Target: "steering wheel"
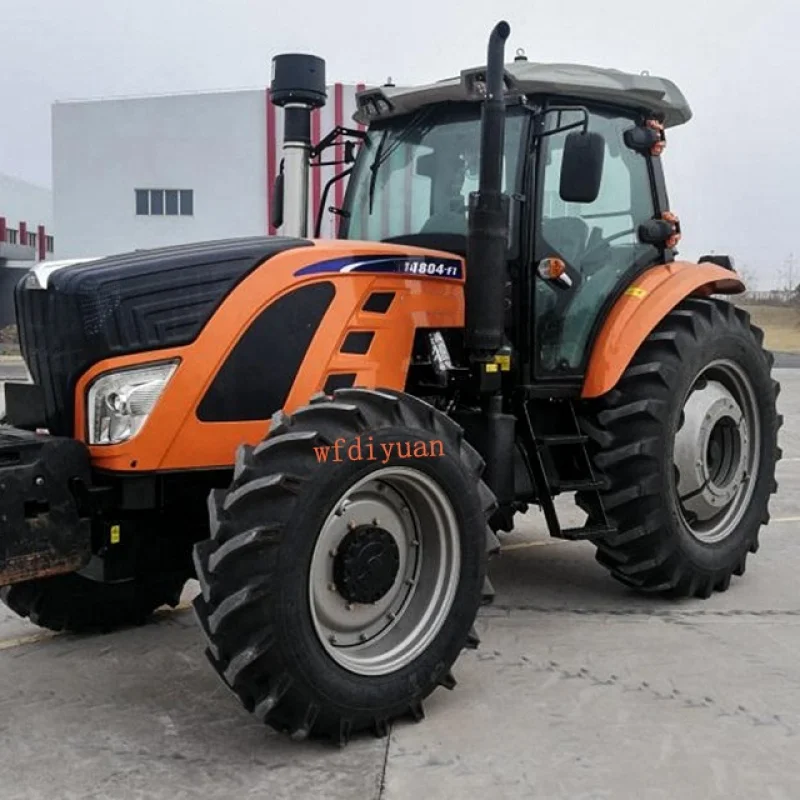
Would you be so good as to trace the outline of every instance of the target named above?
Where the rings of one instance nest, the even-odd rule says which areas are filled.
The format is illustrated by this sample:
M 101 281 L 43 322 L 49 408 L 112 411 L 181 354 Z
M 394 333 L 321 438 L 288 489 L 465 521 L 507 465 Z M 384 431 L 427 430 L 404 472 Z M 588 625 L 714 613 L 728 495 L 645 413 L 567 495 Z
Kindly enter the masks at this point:
M 600 240 L 599 242 L 583 252 L 581 255 L 581 267 L 586 274 L 592 274 L 600 268 L 595 269 L 590 272 L 586 270 L 585 263 L 591 260 L 591 256 L 596 252 L 606 248 L 614 241 L 618 239 L 632 234 L 636 234 L 637 228 L 631 228 L 613 234 Z

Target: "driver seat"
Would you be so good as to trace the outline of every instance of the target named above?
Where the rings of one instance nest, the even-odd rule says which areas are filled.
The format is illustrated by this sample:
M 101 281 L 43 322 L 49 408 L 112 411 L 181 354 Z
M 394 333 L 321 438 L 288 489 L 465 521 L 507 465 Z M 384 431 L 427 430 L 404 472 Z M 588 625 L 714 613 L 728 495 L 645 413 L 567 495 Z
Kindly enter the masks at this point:
M 546 243 L 571 266 L 576 269 L 580 269 L 583 255 L 587 250 L 589 235 L 589 227 L 584 220 L 579 217 L 562 217 L 543 220 L 542 227 L 542 234 Z

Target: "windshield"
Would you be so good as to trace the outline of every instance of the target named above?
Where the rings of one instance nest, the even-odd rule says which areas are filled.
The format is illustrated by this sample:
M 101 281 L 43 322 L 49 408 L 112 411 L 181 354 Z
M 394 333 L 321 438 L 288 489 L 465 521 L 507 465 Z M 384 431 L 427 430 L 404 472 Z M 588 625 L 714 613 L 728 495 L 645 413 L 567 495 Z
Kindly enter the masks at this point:
M 394 119 L 369 128 L 370 146 L 362 149 L 348 188 L 346 213 L 340 234 L 341 238 L 377 241 L 413 234 L 467 234 L 468 195 L 478 189 L 481 107 L 477 103 L 462 107 L 456 106 L 431 107 L 414 116 Z M 510 113 L 506 121 L 503 191 L 515 192 L 525 119 L 522 113 Z

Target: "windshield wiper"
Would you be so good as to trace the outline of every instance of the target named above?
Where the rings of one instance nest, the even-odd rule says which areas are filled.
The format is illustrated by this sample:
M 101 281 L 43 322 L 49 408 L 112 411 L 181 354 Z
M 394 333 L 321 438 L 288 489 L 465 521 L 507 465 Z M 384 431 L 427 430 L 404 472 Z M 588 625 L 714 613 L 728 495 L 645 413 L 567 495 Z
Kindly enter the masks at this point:
M 415 113 L 406 125 L 392 142 L 389 147 L 384 150 L 385 145 L 389 132 L 388 128 L 384 132 L 376 151 L 375 157 L 370 167 L 371 172 L 369 188 L 369 214 L 373 213 L 374 194 L 376 186 L 378 169 L 386 162 L 397 149 L 411 137 L 419 133 L 423 135 L 434 126 L 428 120 L 434 107 L 428 106 L 420 109 Z

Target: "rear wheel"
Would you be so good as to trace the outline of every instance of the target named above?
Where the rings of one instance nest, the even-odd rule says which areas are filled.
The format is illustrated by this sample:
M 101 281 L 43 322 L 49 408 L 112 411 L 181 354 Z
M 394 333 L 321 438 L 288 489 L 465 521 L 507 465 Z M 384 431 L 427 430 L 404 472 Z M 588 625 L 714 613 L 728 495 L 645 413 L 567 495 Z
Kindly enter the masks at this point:
M 355 732 L 366 728 L 382 735 L 392 719 L 406 715 L 421 719 L 423 699 L 439 685 L 451 688 L 456 684 L 449 670 L 463 648 L 477 644 L 470 630 L 482 598 L 487 553 L 487 521 L 495 500 L 481 480 L 483 462 L 452 420 L 416 398 L 396 392 L 349 389 L 321 398 L 289 417 L 278 415 L 264 444 L 240 448 L 231 489 L 211 496 L 212 537 L 195 548 L 195 563 L 202 590 L 194 607 L 209 643 L 208 656 L 227 686 L 265 723 L 296 736 L 328 736 L 342 744 Z M 340 445 L 338 461 L 333 461 L 337 439 Z
M 728 588 L 732 575 L 743 575 L 748 554 L 757 552 L 759 527 L 769 521 L 768 498 L 776 490 L 775 465 L 781 454 L 776 441 L 782 419 L 775 410 L 779 386 L 770 376 L 772 356 L 762 348 L 762 331 L 750 325 L 747 313 L 719 300 L 688 299 L 668 315 L 647 339 L 614 390 L 585 407 L 582 420 L 598 477 L 605 478 L 607 489 L 601 493 L 603 505 L 618 533 L 597 541 L 597 559 L 621 582 L 643 591 L 703 597 Z M 596 522 L 600 513 L 590 493 L 578 494 L 578 502 Z

